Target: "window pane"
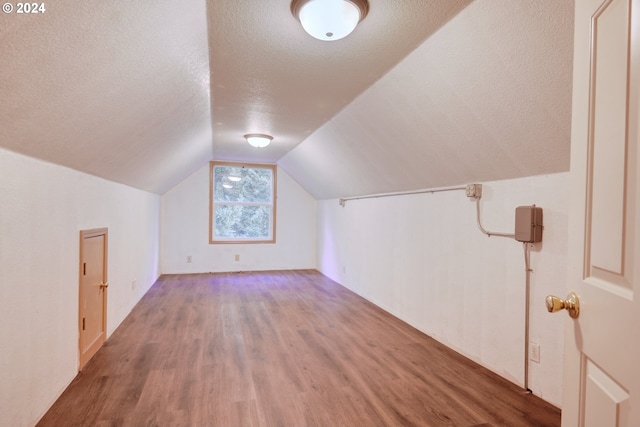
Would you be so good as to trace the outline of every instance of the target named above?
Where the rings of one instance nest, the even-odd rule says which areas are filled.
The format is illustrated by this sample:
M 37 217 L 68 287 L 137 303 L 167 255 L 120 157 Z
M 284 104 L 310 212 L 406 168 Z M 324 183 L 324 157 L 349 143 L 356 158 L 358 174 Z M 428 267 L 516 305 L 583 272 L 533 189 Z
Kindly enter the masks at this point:
M 249 206 L 227 205 L 217 205 L 215 209 L 216 222 L 215 227 L 215 238 L 270 238 L 270 212 L 271 210 L 269 206 Z
M 215 202 L 241 202 L 272 203 L 272 169 L 242 167 L 224 166 L 214 166 L 214 196 Z

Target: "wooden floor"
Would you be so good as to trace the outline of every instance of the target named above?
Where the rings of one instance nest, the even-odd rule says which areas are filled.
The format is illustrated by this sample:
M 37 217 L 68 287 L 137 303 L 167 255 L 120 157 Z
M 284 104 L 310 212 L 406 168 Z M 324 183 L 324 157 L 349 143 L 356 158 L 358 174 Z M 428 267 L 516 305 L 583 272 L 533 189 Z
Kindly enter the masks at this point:
M 560 411 L 454 352 L 313 270 L 283 272 L 162 276 L 38 424 L 42 426 L 406 426 L 560 426 Z

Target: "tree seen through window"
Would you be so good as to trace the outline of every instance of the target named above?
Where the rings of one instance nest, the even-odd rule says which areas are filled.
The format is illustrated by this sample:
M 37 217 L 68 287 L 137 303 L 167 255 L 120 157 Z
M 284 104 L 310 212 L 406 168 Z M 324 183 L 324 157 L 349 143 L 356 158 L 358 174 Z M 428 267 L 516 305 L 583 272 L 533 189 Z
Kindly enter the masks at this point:
M 274 229 L 275 205 L 275 165 L 234 164 L 228 163 L 212 162 L 212 184 L 211 228 L 210 243 L 258 242 L 271 242 L 275 240 Z

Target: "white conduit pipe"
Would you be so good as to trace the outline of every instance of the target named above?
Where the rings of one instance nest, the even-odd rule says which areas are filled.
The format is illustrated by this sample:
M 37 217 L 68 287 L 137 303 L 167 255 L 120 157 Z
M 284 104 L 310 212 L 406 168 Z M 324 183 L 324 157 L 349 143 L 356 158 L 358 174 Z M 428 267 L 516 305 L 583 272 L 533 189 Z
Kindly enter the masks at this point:
M 480 206 L 480 198 L 476 198 L 477 223 L 480 230 L 483 233 L 490 237 L 493 236 L 512 238 L 516 239 L 515 238 L 515 234 L 502 233 L 496 232 L 492 232 L 485 230 L 481 223 Z
M 524 390 L 527 392 L 531 392 L 528 386 L 529 374 L 529 340 L 530 308 L 530 275 L 532 271 L 530 267 L 530 248 L 528 243 L 523 243 L 525 262 L 526 279 L 525 292 L 525 316 L 524 351 Z M 481 223 L 480 206 L 480 198 L 476 198 L 477 224 L 481 232 L 490 237 L 493 236 L 511 238 L 515 239 L 515 234 L 507 233 L 492 232 L 485 230 Z
M 528 243 L 523 243 L 525 260 L 526 279 L 525 312 L 525 347 L 524 351 L 525 355 L 524 372 L 524 388 L 526 392 L 531 392 L 528 387 L 528 378 L 529 362 L 528 358 L 529 350 L 529 317 L 530 295 L 530 275 L 532 271 L 530 268 L 530 249 Z M 466 186 L 460 186 L 456 187 L 451 187 L 410 191 L 389 193 L 384 193 L 362 196 L 348 197 L 339 199 L 340 206 L 344 207 L 347 201 L 356 200 L 397 196 L 440 192 L 466 190 Z M 515 233 L 505 233 L 488 231 L 482 226 L 480 210 L 480 197 L 476 197 L 477 225 L 481 232 L 489 237 L 493 236 L 511 238 L 515 239 Z
M 466 186 L 460 186 L 456 187 L 449 187 L 430 189 L 425 189 L 408 191 L 387 193 L 374 194 L 370 195 L 349 197 L 339 199 L 339 204 L 344 207 L 347 201 L 356 200 L 375 198 L 379 198 L 397 196 L 430 193 L 435 193 L 440 192 L 466 190 Z
M 525 303 L 525 334 L 524 365 L 524 390 L 530 393 L 531 391 L 528 386 L 529 372 L 529 328 L 530 306 L 530 277 L 533 270 L 530 267 L 530 244 L 526 242 L 523 242 L 524 255 L 525 259 L 526 280 Z

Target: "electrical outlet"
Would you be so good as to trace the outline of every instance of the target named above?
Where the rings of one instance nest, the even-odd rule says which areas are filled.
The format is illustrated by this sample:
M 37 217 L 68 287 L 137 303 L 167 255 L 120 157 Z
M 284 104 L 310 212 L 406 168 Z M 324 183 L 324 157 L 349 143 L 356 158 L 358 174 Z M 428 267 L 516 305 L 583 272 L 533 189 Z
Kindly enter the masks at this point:
M 237 254 L 235 256 L 235 261 L 239 261 L 240 260 L 240 256 L 241 255 Z
M 466 196 L 472 198 L 478 199 L 481 198 L 482 192 L 482 184 L 468 184 L 466 187 Z
M 136 282 L 135 280 L 131 282 L 131 289 L 133 292 L 136 288 Z
M 530 360 L 537 363 L 540 363 L 540 346 L 539 344 L 534 342 L 530 342 Z
M 191 263 L 192 261 L 192 256 L 187 256 L 187 263 Z

